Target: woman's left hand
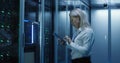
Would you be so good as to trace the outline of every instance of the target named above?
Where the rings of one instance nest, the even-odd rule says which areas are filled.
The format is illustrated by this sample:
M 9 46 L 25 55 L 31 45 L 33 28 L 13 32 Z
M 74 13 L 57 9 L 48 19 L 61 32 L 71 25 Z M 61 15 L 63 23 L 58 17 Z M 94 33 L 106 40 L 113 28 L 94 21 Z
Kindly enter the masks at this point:
M 65 36 L 64 39 L 64 40 L 70 44 L 72 41 L 70 37 L 69 36 Z

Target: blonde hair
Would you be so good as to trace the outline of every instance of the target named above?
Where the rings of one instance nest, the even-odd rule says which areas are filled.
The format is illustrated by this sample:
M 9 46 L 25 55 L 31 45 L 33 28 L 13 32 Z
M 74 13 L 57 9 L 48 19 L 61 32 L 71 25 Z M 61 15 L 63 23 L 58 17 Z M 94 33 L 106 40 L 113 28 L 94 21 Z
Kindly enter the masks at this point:
M 71 17 L 72 16 L 79 16 L 80 20 L 80 26 L 81 28 L 90 27 L 90 23 L 89 25 L 87 14 L 85 12 L 78 8 L 75 9 L 71 11 L 70 12 L 69 16 Z

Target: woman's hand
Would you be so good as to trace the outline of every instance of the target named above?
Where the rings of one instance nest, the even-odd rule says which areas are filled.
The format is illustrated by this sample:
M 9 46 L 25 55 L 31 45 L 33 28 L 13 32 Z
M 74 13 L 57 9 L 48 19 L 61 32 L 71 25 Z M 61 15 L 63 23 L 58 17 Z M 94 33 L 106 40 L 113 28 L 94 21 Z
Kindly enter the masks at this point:
M 70 37 L 69 36 L 65 36 L 64 39 L 64 40 L 70 44 L 72 41 Z
M 60 45 L 64 45 L 64 41 L 63 41 L 60 39 L 58 39 L 58 41 Z

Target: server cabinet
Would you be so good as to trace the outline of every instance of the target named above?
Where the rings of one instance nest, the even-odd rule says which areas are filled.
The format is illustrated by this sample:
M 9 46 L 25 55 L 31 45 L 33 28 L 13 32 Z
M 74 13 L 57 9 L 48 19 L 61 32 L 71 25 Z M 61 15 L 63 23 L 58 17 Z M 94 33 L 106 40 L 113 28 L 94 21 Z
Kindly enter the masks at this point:
M 39 37 L 39 23 L 38 16 L 39 18 L 38 14 L 39 10 L 38 5 L 39 1 L 37 0 L 25 0 L 24 5 L 25 3 L 25 7 L 24 12 L 25 10 L 24 15 L 24 25 L 25 39 L 25 44 L 31 44 L 38 43 L 39 39 L 38 41 Z
M 55 19 L 54 24 L 54 32 L 61 36 L 62 37 L 64 37 L 66 35 L 70 35 L 70 30 L 69 32 L 70 28 L 69 16 L 68 12 L 69 13 L 66 2 L 65 5 L 63 2 L 65 1 L 61 0 L 55 0 L 55 10 L 54 19 L 55 17 L 54 21 Z M 54 37 L 54 48 L 55 46 L 54 54 L 55 52 L 54 57 L 54 63 L 69 63 L 68 60 L 69 60 L 68 57 L 68 53 L 67 49 L 65 45 L 60 45 L 60 43 L 58 43 L 58 38 L 56 37 Z
M 0 0 L 0 63 L 22 63 L 23 59 L 22 61 L 23 55 L 23 37 L 22 39 L 23 35 L 23 31 L 22 27 L 23 23 L 22 25 L 23 21 L 23 16 L 22 18 L 23 14 L 23 10 L 22 12 L 23 8 L 23 4 L 22 6 L 23 0 Z
M 91 12 L 91 24 L 95 34 L 95 40 L 92 52 L 92 59 L 91 59 L 93 63 L 108 63 L 108 37 L 107 39 L 108 33 L 108 10 L 106 9 L 98 9 L 100 10 L 96 9 L 92 9 Z
M 111 63 L 119 63 L 120 62 L 119 58 L 120 56 L 119 52 L 120 54 L 120 48 L 119 50 L 120 42 L 120 34 L 119 36 L 120 28 L 118 27 L 120 27 L 119 23 L 120 23 L 119 19 L 120 21 L 119 15 L 120 17 L 120 9 L 118 8 L 116 9 L 111 9 Z
M 41 8 L 40 16 L 41 15 L 40 21 L 41 19 L 40 24 L 40 32 L 41 30 L 40 35 L 40 59 L 41 61 L 39 62 L 44 63 L 55 63 L 53 62 L 54 60 L 54 48 L 53 33 L 53 20 L 54 22 L 53 18 L 54 6 L 53 7 L 54 3 L 53 5 L 54 0 L 41 0 L 41 5 L 42 3 Z
M 40 17 L 38 13 L 39 13 L 39 5 L 41 5 L 39 2 L 39 0 L 25 0 L 23 4 L 24 4 L 24 9 L 25 7 L 24 12 L 24 34 L 25 38 L 24 36 L 25 41 L 24 54 L 24 62 L 27 63 L 39 63 L 40 61 L 40 39 L 39 41 L 40 37 L 40 22 L 38 18 Z
M 94 48 L 92 52 L 93 52 L 92 58 L 92 62 L 95 63 L 110 63 L 108 62 L 113 63 L 118 63 L 120 62 L 119 59 L 120 55 L 119 54 L 120 50 L 119 49 L 119 38 L 120 40 L 119 35 L 119 30 L 120 32 L 119 26 L 120 28 L 119 23 L 120 23 L 119 18 L 120 12 L 119 14 L 120 9 L 119 8 L 115 9 L 111 8 L 110 10 L 111 10 L 110 14 L 108 14 L 108 9 L 92 9 L 91 14 L 92 12 L 91 18 L 92 26 L 95 32 L 95 43 Z M 109 25 L 111 25 L 111 38 L 111 44 L 107 44 L 109 43 L 108 40 L 108 33 L 110 33 L 110 31 L 108 31 L 109 26 L 108 28 L 108 26 L 108 22 L 110 22 L 110 21 L 107 20 L 110 19 L 111 21 L 111 24 L 110 23 Z M 111 18 L 108 18 L 108 15 L 112 17 Z M 108 48 L 108 46 L 111 46 L 111 48 Z M 107 54 L 112 53 L 109 55 Z M 102 25 L 104 26 L 101 26 Z M 102 37 L 104 38 L 101 38 Z M 111 59 L 108 59 L 109 58 Z

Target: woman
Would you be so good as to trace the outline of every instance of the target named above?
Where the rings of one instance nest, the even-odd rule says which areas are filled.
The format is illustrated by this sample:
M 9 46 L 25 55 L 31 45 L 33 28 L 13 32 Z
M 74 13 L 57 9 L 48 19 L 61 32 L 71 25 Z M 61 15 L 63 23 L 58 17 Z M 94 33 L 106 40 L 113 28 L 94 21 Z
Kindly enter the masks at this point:
M 64 37 L 64 39 L 67 43 L 67 45 L 72 51 L 71 50 L 72 63 L 91 63 L 90 58 L 90 54 L 91 56 L 90 52 L 94 41 L 94 37 L 93 33 L 94 35 L 92 28 L 91 28 L 87 18 L 87 16 L 85 12 L 78 8 L 73 10 L 72 10 L 69 15 L 70 17 L 70 21 L 71 23 L 77 30 L 73 35 L 72 39 L 67 36 Z

